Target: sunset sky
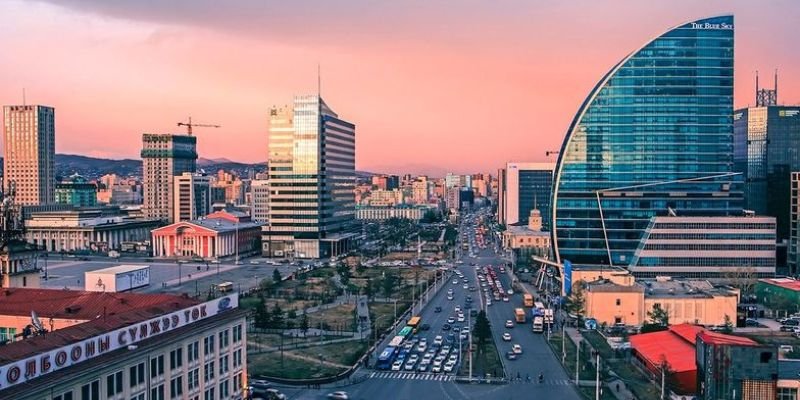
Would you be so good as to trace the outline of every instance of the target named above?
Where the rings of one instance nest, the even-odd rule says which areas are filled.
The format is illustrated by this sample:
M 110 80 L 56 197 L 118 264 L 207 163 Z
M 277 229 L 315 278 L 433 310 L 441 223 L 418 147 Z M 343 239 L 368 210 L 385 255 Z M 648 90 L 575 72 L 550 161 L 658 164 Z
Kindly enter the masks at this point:
M 545 150 L 559 149 L 569 122 L 592 86 L 619 60 L 657 35 L 682 22 L 725 13 L 735 14 L 736 44 L 736 107 L 754 103 L 754 70 L 761 70 L 762 81 L 771 86 L 773 69 L 779 68 L 779 101 L 789 104 L 800 104 L 800 7 L 797 1 L 657 1 L 409 0 L 405 1 L 267 0 L 220 1 L 216 0 L 70 0 L 32 1 L 4 0 L 0 2 L 0 97 L 3 104 L 21 104 L 24 86 L 28 102 L 56 107 L 56 152 L 114 158 L 138 158 L 142 133 L 180 132 L 174 124 L 191 115 L 195 121 L 221 124 L 222 129 L 196 129 L 200 157 L 252 162 L 267 160 L 267 107 L 289 103 L 293 95 L 316 92 L 318 63 L 322 69 L 322 97 L 339 115 L 357 125 L 357 169 L 395 173 L 492 172 L 506 161 L 546 161 Z

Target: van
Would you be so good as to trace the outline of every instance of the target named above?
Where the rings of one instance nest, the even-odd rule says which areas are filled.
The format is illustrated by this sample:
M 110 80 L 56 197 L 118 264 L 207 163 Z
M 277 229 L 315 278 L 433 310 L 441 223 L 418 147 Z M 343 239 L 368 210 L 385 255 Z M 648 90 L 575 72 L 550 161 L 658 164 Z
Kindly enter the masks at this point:
M 224 283 L 217 284 L 216 287 L 217 291 L 224 293 L 227 292 L 231 291 L 233 288 L 233 283 L 231 282 L 222 282 Z

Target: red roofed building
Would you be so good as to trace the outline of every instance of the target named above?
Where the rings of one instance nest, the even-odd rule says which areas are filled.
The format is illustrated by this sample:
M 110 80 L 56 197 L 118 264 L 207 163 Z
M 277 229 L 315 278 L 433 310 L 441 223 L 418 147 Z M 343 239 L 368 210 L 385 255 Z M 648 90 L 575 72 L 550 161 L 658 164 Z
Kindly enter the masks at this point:
M 696 374 L 697 370 L 695 356 L 696 335 L 706 330 L 702 327 L 688 324 L 670 326 L 668 330 L 664 331 L 640 334 L 631 336 L 630 342 L 633 355 L 653 376 L 661 376 L 661 364 L 665 361 L 669 364 L 669 368 L 674 372 L 674 378 L 678 386 L 675 390 L 682 394 L 690 394 L 696 391 Z
M 215 259 L 237 255 L 242 256 L 261 252 L 261 223 L 251 221 L 250 217 L 239 213 L 223 211 L 218 211 L 196 220 L 178 222 L 156 229 L 152 230 L 153 256 L 158 257 L 201 258 Z

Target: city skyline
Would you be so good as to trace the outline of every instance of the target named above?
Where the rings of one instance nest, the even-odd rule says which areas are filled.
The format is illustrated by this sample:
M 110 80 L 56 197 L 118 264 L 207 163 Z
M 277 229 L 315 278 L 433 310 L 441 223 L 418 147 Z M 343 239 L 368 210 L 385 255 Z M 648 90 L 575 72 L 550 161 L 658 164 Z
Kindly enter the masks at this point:
M 758 69 L 769 84 L 775 66 L 780 70 L 780 104 L 799 104 L 797 53 L 780 51 L 792 47 L 792 23 L 800 13 L 787 2 L 761 7 L 741 2 L 716 2 L 688 7 L 665 2 L 655 6 L 626 2 L 626 15 L 603 15 L 608 6 L 535 4 L 516 7 L 513 11 L 478 5 L 452 10 L 442 4 L 418 4 L 418 8 L 403 10 L 401 5 L 316 5 L 317 13 L 294 14 L 296 5 L 258 5 L 254 2 L 231 10 L 216 10 L 211 3 L 193 2 L 191 8 L 168 5 L 150 6 L 83 1 L 29 3 L 12 1 L 0 5 L 4 15 L 17 15 L 0 29 L 7 72 L 0 79 L 0 96 L 5 104 L 22 104 L 22 89 L 27 88 L 27 103 L 51 105 L 58 110 L 56 152 L 112 158 L 136 158 L 141 133 L 179 133 L 175 123 L 192 115 L 195 121 L 220 124 L 220 129 L 197 131 L 198 151 L 203 158 L 227 158 L 244 162 L 261 162 L 267 159 L 267 109 L 284 104 L 292 93 L 316 91 L 318 63 L 322 68 L 322 94 L 359 126 L 357 169 L 383 173 L 413 172 L 442 176 L 446 172 L 494 171 L 508 161 L 554 162 L 543 153 L 559 148 L 573 115 L 599 75 L 637 46 L 637 38 L 652 38 L 675 23 L 730 12 L 737 16 L 735 108 L 754 103 L 754 71 Z M 30 58 L 45 47 L 52 62 L 32 65 Z M 117 137 L 110 145 L 96 145 L 110 134 Z M 304 31 L 304 23 L 318 27 Z M 50 39 L 58 34 L 58 46 Z

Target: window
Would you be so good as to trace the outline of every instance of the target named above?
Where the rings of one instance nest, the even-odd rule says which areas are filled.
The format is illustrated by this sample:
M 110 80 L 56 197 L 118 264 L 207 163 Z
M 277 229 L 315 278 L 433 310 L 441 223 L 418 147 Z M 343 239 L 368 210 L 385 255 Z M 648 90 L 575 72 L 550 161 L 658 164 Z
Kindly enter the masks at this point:
M 220 332 L 219 333 L 219 344 L 221 349 L 226 348 L 229 344 L 229 330 L 226 329 Z
M 164 357 L 165 356 L 161 355 L 150 359 L 150 378 L 154 378 L 158 376 L 163 375 L 164 371 Z
M 108 375 L 106 379 L 106 385 L 107 397 L 113 397 L 119 394 L 123 391 L 123 374 L 121 370 L 115 373 Z
M 100 400 L 100 394 L 99 381 L 94 381 L 86 384 L 81 387 L 81 400 Z
M 214 361 L 213 361 L 206 363 L 204 369 L 204 382 L 207 382 L 213 379 L 214 377 L 215 370 Z
M 242 349 L 238 349 L 233 352 L 233 368 L 235 369 L 241 366 L 242 364 Z
M 183 350 L 181 347 L 170 352 L 170 369 L 173 370 L 178 368 L 182 366 L 183 362 Z
M 215 400 L 215 390 L 213 387 L 205 390 L 204 396 L 204 400 Z
M 225 355 L 219 358 L 219 365 L 220 375 L 222 375 L 228 372 L 229 370 L 229 355 Z
M 616 306 L 620 306 L 621 304 L 621 300 L 622 299 L 618 298 L 616 300 Z
M 172 379 L 170 383 L 170 399 L 176 399 L 181 397 L 183 393 L 183 379 L 182 375 Z
M 187 347 L 187 353 L 188 361 L 191 362 L 197 361 L 199 357 L 199 343 L 200 342 L 196 341 L 192 343 L 190 343 Z
M 73 393 L 72 391 L 68 391 L 58 395 L 54 396 L 52 400 L 73 400 Z
M 237 343 L 242 341 L 242 325 L 240 324 L 233 327 L 233 343 Z
M 144 372 L 145 365 L 144 361 L 137 365 L 130 367 L 129 373 L 130 377 L 130 388 L 144 383 L 145 375 L 145 370 Z
M 161 384 L 152 388 L 151 387 L 150 396 L 150 400 L 164 400 L 164 386 L 165 385 Z
M 196 368 L 188 372 L 187 377 L 188 388 L 190 391 L 199 387 L 199 369 Z
M 242 385 L 241 379 L 242 373 L 238 373 L 234 375 L 233 382 L 233 391 L 234 393 L 238 393 L 241 391 Z
M 132 400 L 145 400 L 145 393 L 140 393 L 138 394 L 134 395 L 129 399 Z
M 211 335 L 204 338 L 204 355 L 207 356 L 214 353 L 215 349 L 215 342 L 214 344 L 215 336 Z
M 798 392 L 797 388 L 777 387 L 777 395 L 776 400 L 797 400 Z
M 222 381 L 219 385 L 219 390 L 220 398 L 224 399 L 228 397 L 229 395 L 229 383 L 227 379 Z
M 16 328 L 10 328 L 0 327 L 0 342 L 12 341 L 13 343 L 16 333 Z

